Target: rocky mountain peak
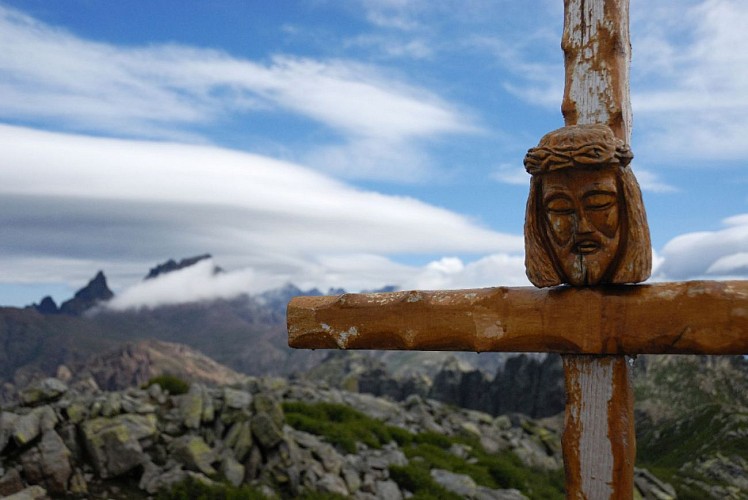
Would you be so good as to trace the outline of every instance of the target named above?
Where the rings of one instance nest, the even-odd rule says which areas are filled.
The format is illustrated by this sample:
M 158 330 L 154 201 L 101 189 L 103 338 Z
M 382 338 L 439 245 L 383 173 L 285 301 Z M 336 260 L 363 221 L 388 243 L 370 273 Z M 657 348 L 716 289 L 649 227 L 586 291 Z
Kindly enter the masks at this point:
M 80 315 L 87 310 L 100 303 L 110 300 L 115 295 L 109 288 L 103 271 L 99 271 L 91 281 L 84 287 L 77 291 L 72 299 L 62 303 L 59 310 L 61 313 L 76 316 Z
M 42 314 L 56 314 L 60 311 L 54 299 L 50 296 L 45 296 L 39 304 L 34 304 L 30 307 L 32 307 Z
M 180 259 L 179 263 L 172 258 L 150 269 L 144 280 L 152 279 L 165 274 L 183 269 L 192 266 L 201 261 L 212 258 L 211 254 L 206 253 L 201 255 Z M 222 272 L 221 268 L 215 265 L 214 269 L 214 273 Z

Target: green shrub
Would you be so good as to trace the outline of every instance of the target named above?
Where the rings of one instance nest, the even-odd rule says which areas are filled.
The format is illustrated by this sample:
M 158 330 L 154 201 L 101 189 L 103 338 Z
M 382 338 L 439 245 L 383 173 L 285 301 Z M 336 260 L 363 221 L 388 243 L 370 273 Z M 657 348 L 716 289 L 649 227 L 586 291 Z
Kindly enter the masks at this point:
M 435 432 L 412 433 L 402 428 L 387 425 L 342 404 L 320 403 L 287 402 L 283 404 L 287 423 L 296 429 L 318 435 L 347 453 L 356 453 L 356 442 L 361 442 L 373 449 L 394 440 L 410 460 L 409 464 L 403 467 L 390 466 L 392 477 L 401 487 L 413 493 L 416 500 L 456 498 L 431 478 L 429 469 L 438 468 L 470 476 L 477 484 L 491 488 L 516 488 L 532 499 L 564 499 L 564 479 L 562 471 L 548 472 L 529 468 L 513 453 L 508 451 L 498 454 L 488 454 L 477 439 L 463 436 L 451 437 Z M 470 450 L 470 462 L 448 451 L 455 444 L 466 445 Z
M 460 500 L 461 497 L 447 490 L 432 479 L 428 468 L 423 464 L 418 464 L 412 462 L 405 466 L 398 466 L 392 465 L 389 469 L 391 478 L 402 488 L 407 490 L 414 494 L 413 498 L 424 500 L 430 499 L 447 500 Z
M 313 491 L 306 491 L 295 497 L 299 500 L 347 500 L 349 497 L 338 494 Z
M 161 490 L 156 497 L 157 500 L 267 500 L 267 497 L 259 491 L 249 486 L 245 485 L 237 487 L 223 483 L 206 484 L 192 478 L 187 479 L 175 484 L 168 490 Z
M 414 458 L 418 457 L 418 464 L 427 471 L 433 468 L 448 470 L 455 473 L 469 475 L 477 484 L 494 489 L 499 489 L 516 488 L 532 499 L 564 499 L 564 480 L 563 471 L 548 472 L 527 467 L 514 453 L 507 451 L 496 454 L 487 453 L 476 438 L 452 437 L 430 432 L 413 435 L 412 443 L 404 448 L 407 457 L 414 463 Z M 448 451 L 454 443 L 466 446 L 470 449 L 470 461 L 461 458 Z
M 430 444 L 437 447 L 444 449 L 449 449 L 455 440 L 443 434 L 431 431 L 427 431 L 418 434 L 414 437 L 413 441 L 420 444 Z
M 399 443 L 408 441 L 410 433 L 405 430 L 386 425 L 380 421 L 371 418 L 345 405 L 332 403 L 317 403 L 311 404 L 299 402 L 287 402 L 283 404 L 287 423 L 298 430 L 321 436 L 331 444 L 338 447 L 346 453 L 356 453 L 356 442 L 361 442 L 371 448 L 379 448 L 383 445 L 394 440 Z
M 144 384 L 143 388 L 147 388 L 155 384 L 157 384 L 163 389 L 167 391 L 172 395 L 180 395 L 188 392 L 190 384 L 177 376 L 166 374 L 157 376 L 150 379 Z

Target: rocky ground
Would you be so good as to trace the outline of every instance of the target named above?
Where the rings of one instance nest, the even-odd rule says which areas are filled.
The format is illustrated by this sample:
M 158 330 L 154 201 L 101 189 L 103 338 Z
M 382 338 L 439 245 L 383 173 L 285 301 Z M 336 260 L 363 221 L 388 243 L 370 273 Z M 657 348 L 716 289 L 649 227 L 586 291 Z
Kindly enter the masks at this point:
M 415 395 L 400 404 L 377 397 L 322 387 L 311 383 L 277 378 L 249 378 L 237 386 L 209 387 L 194 382 L 185 394 L 171 395 L 156 384 L 144 389 L 86 394 L 70 389 L 58 379 L 48 378 L 21 392 L 21 405 L 3 410 L 0 419 L 0 494 L 14 499 L 75 497 L 86 498 L 148 498 L 190 478 L 206 484 L 221 481 L 235 485 L 250 484 L 269 498 L 292 498 L 313 490 L 331 497 L 406 499 L 421 487 L 455 498 L 507 499 L 563 497 L 557 485 L 562 482 L 558 418 L 534 420 L 516 414 L 493 417 L 485 413 L 453 407 Z M 673 498 L 672 489 L 644 470 L 638 470 L 637 493 L 644 498 Z M 355 435 L 349 442 L 338 424 L 359 421 L 371 434 Z M 313 413 L 321 408 L 329 412 L 323 420 L 313 420 Z M 531 475 L 511 476 L 511 470 Z

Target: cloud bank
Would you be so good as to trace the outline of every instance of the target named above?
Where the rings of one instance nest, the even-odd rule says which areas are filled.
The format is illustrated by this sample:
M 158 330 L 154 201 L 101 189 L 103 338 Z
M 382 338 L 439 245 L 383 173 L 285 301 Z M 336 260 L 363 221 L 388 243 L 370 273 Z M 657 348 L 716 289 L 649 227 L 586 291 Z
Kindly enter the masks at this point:
M 0 84 L 0 118 L 50 123 L 72 130 L 155 139 L 205 141 L 198 130 L 208 124 L 218 124 L 243 115 L 283 114 L 311 122 L 333 133 L 326 143 L 310 145 L 298 159 L 345 177 L 414 180 L 428 171 L 426 162 L 415 160 L 426 155 L 418 141 L 445 134 L 476 132 L 477 126 L 469 116 L 428 90 L 408 83 L 374 66 L 347 60 L 324 60 L 278 55 L 261 62 L 238 58 L 223 52 L 174 44 L 137 47 L 123 47 L 85 40 L 63 30 L 46 25 L 14 9 L 0 6 L 0 72 L 5 76 Z
M 393 196 L 357 189 L 305 167 L 260 156 L 208 146 L 101 138 L 46 132 L 0 125 L 0 143 L 4 166 L 0 171 L 0 220 L 4 233 L 0 251 L 0 270 L 5 280 L 23 282 L 41 262 L 65 261 L 67 267 L 104 269 L 118 279 L 131 282 L 146 269 L 168 257 L 179 257 L 211 252 L 223 267 L 234 269 L 248 267 L 264 270 L 255 288 L 279 286 L 288 281 L 350 287 L 359 281 L 350 277 L 373 263 L 372 255 L 491 253 L 521 254 L 523 238 L 490 230 L 465 217 L 408 197 Z M 379 284 L 397 283 L 402 267 L 383 257 Z
M 745 279 L 748 274 L 748 214 L 741 214 L 723 220 L 723 228 L 715 231 L 694 232 L 678 236 L 667 243 L 660 254 L 663 261 L 656 270 L 658 279 L 676 280 L 691 279 Z

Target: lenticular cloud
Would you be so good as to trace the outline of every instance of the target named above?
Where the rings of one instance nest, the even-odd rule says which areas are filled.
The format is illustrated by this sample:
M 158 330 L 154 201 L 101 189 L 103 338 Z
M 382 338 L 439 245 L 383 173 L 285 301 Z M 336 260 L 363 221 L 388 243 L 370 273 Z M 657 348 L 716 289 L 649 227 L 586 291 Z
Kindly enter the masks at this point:
M 687 279 L 735 279 L 748 277 L 748 214 L 742 214 L 728 218 L 723 221 L 724 228 L 719 230 L 689 233 L 676 237 L 666 244 L 661 253 L 662 261 L 656 272 L 658 279 L 682 280 Z

